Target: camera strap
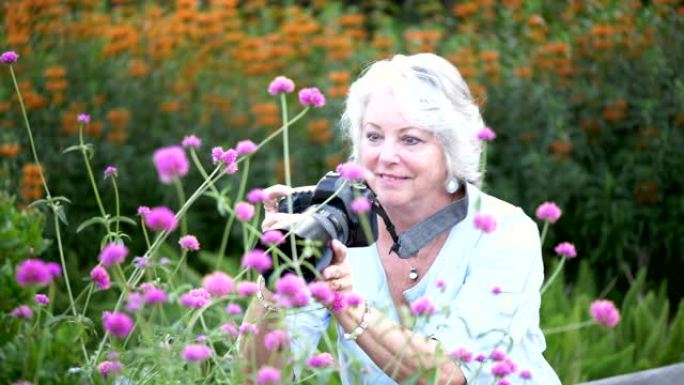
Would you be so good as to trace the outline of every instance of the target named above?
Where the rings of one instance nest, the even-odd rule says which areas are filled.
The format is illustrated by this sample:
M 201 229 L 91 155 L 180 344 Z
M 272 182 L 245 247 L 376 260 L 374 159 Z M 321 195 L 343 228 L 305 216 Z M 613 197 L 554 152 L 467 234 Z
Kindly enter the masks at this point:
M 419 223 L 413 226 L 408 230 L 400 235 L 396 235 L 396 230 L 384 209 L 373 194 L 373 202 L 378 213 L 385 223 L 386 227 L 392 238 L 394 243 L 389 252 L 394 251 L 400 258 L 407 259 L 415 255 L 418 251 L 445 231 L 451 228 L 460 222 L 467 216 L 468 208 L 468 196 L 466 187 L 464 197 L 450 204 Z

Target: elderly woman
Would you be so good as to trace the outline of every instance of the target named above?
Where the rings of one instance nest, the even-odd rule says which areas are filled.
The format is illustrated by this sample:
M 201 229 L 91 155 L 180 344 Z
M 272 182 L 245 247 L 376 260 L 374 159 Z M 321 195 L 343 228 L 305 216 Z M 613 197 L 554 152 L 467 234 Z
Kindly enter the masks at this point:
M 510 383 L 559 384 L 559 380 L 542 355 L 545 348 L 544 337 L 539 327 L 540 287 L 544 278 L 538 230 L 535 223 L 518 208 L 484 193 L 478 187 L 481 146 L 476 135 L 484 126 L 480 113 L 457 69 L 443 59 L 431 53 L 409 56 L 400 55 L 371 65 L 350 88 L 342 125 L 353 147 L 351 159 L 365 168 L 365 178 L 400 236 L 411 233 L 415 248 L 400 256 L 391 233 L 380 223 L 377 241 L 369 247 L 349 248 L 333 240 L 333 263 L 322 272 L 331 289 L 344 293 L 357 293 L 366 302 L 335 313 L 319 306 L 309 311 L 293 312 L 285 316 L 293 357 L 306 357 L 314 351 L 331 318 L 337 319 L 339 357 L 343 384 L 394 384 L 433 373 L 441 383 L 462 384 L 492 384 L 504 378 Z M 254 355 L 260 363 L 274 363 L 272 353 L 264 348 L 263 339 L 267 331 L 283 327 L 267 314 L 277 311 L 271 292 L 261 283 L 259 296 L 248 309 L 247 320 L 259 323 L 259 335 L 241 343 L 243 354 Z M 291 192 L 285 185 L 267 188 L 267 215 L 261 227 L 278 229 L 287 215 L 274 212 L 275 198 Z M 474 226 L 477 214 L 486 214 L 497 222 L 495 231 Z M 412 303 L 414 313 L 434 307 L 437 311 L 429 316 L 420 316 L 410 328 L 405 321 Z

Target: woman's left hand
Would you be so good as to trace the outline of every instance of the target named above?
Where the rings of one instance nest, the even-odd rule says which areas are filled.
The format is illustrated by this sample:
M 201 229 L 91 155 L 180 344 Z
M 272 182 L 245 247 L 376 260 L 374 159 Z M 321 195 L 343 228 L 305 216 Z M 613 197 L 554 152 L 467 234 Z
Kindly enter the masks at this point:
M 337 240 L 332 240 L 331 245 L 333 255 L 331 264 L 323 270 L 323 277 L 332 290 L 345 294 L 351 293 L 353 290 L 353 285 L 351 267 L 347 258 L 347 247 Z

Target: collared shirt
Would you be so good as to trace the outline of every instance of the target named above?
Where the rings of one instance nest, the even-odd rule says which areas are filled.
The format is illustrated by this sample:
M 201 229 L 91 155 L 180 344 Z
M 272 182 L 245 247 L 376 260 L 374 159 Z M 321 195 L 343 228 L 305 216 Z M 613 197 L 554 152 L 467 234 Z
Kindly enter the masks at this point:
M 559 379 L 542 355 L 546 345 L 539 324 L 540 296 L 539 290 L 543 280 L 543 267 L 538 227 L 521 209 L 483 193 L 473 185 L 468 184 L 469 208 L 466 218 L 452 228 L 444 245 L 433 263 L 414 286 L 403 292 L 406 303 L 411 303 L 422 297 L 427 297 L 438 309 L 431 317 L 419 317 L 412 330 L 416 333 L 438 340 L 446 353 L 461 348 L 473 353 L 473 358 L 480 354 L 489 357 L 495 349 L 502 351 L 516 364 L 517 372 L 507 377 L 511 384 L 560 385 Z M 353 280 L 353 291 L 364 298 L 389 319 L 398 323 L 400 319 L 390 294 L 387 278 L 375 244 L 365 248 L 349 248 L 347 257 L 351 265 Z M 355 342 L 340 338 L 337 342 L 343 384 L 396 384 Z M 292 350 L 296 357 L 306 357 L 312 353 L 326 329 L 330 318 L 328 310 L 311 308 L 312 310 L 290 314 L 286 318 L 292 341 Z M 489 358 L 482 363 L 475 360 L 459 364 L 470 385 L 491 384 L 495 381 L 491 371 L 493 361 Z M 496 231 L 484 233 L 473 226 L 479 199 L 480 213 L 492 215 L 497 223 Z M 533 377 L 525 383 L 518 373 L 524 370 L 529 370 Z M 446 284 L 442 289 L 436 284 L 440 279 Z M 338 326 L 338 333 L 341 337 L 344 331 Z

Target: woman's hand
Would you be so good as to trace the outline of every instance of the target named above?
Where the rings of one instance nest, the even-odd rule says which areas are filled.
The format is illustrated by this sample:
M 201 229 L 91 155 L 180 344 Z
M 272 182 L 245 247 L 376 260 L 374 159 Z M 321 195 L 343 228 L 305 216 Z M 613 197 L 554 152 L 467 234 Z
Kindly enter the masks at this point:
M 349 262 L 347 259 L 347 247 L 337 240 L 333 240 L 331 243 L 331 247 L 333 252 L 333 257 L 330 265 L 324 269 L 322 273 L 325 280 L 331 289 L 344 294 L 350 294 L 353 290 L 353 285 L 351 267 Z
M 294 192 L 293 188 L 285 185 L 277 184 L 269 187 L 263 190 L 264 196 L 263 204 L 265 212 L 265 217 L 261 225 L 262 232 L 263 231 L 274 229 L 282 229 L 286 228 L 291 224 L 297 222 L 300 216 L 299 214 L 294 214 L 282 213 L 277 211 L 279 199 Z

